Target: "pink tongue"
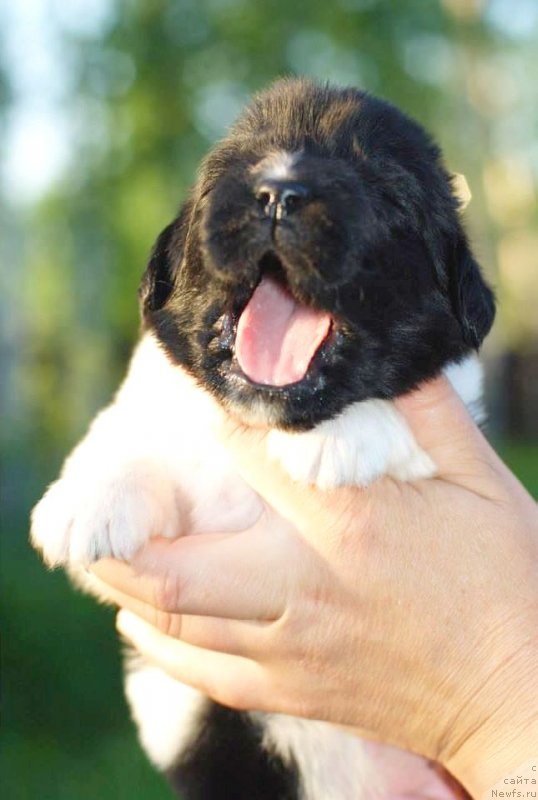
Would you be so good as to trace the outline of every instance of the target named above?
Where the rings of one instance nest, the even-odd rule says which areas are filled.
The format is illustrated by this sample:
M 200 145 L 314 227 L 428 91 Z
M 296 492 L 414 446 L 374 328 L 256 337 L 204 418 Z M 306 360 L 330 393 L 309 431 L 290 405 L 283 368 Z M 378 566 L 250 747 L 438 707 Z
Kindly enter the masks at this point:
M 238 323 L 236 339 L 236 354 L 239 365 L 247 377 L 254 382 L 267 385 L 282 386 L 299 381 L 303 378 L 314 355 L 330 328 L 331 318 L 329 314 L 298 304 L 288 291 L 270 278 L 264 277 L 256 289 L 242 313 Z

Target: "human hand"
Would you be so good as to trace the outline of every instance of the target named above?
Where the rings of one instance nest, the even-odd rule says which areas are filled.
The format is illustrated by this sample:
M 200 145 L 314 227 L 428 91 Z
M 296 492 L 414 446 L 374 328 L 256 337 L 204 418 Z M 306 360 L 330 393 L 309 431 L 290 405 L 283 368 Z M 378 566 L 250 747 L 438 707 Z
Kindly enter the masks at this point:
M 265 457 L 264 432 L 230 424 L 224 434 L 241 473 L 266 501 L 264 512 L 252 529 L 233 535 L 187 537 L 170 542 L 156 539 L 139 552 L 131 566 L 106 560 L 93 568 L 96 575 L 110 585 L 110 597 L 137 616 L 121 611 L 117 626 L 139 649 L 180 680 L 229 705 L 317 718 L 358 727 L 364 734 L 419 753 L 442 763 L 476 796 L 527 758 L 538 756 L 538 511 L 534 502 L 487 444 L 445 379 L 439 379 L 398 402 L 420 444 L 439 466 L 438 478 L 405 484 L 384 478 L 367 489 L 350 488 L 325 493 L 293 483 Z

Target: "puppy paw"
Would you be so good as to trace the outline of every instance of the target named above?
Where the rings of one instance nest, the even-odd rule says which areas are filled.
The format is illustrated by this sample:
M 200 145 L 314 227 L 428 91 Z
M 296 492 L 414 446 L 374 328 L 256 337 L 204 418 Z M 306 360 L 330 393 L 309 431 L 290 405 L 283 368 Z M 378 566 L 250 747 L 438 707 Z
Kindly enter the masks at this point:
M 291 478 L 300 483 L 314 485 L 323 490 L 328 490 L 345 485 L 367 485 L 379 475 L 382 468 L 377 459 L 361 453 L 362 458 L 358 458 L 353 448 L 348 448 L 345 443 L 330 435 L 319 427 L 306 433 L 294 434 L 278 431 L 271 431 L 268 436 L 268 453 L 271 458 L 279 463 Z
M 46 563 L 51 567 L 76 563 L 86 565 L 105 556 L 129 561 L 134 554 L 150 537 L 158 535 L 176 539 L 181 533 L 182 515 L 176 489 L 165 470 L 152 462 L 137 462 L 124 467 L 120 472 L 100 477 L 67 475 L 52 484 L 32 513 L 31 543 L 40 551 Z
M 271 431 L 268 436 L 268 451 L 270 456 L 281 464 L 288 474 L 296 481 L 315 485 L 321 489 L 326 490 L 345 485 L 367 486 L 382 475 L 388 475 L 403 480 L 412 480 L 429 477 L 435 473 L 435 466 L 427 454 L 422 451 L 414 439 L 404 419 L 388 401 L 369 400 L 353 404 L 335 418 L 322 423 L 311 430 L 303 433 L 290 433 L 278 430 Z

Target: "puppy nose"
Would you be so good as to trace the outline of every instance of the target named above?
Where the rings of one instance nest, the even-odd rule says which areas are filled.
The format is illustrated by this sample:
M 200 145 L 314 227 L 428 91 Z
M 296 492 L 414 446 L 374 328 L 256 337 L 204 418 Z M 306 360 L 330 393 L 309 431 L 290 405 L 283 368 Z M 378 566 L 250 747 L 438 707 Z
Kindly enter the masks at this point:
M 265 216 L 278 220 L 297 210 L 300 207 L 308 200 L 310 193 L 307 187 L 300 183 L 292 181 L 278 180 L 266 180 L 259 183 L 256 188 L 255 195 L 259 205 Z

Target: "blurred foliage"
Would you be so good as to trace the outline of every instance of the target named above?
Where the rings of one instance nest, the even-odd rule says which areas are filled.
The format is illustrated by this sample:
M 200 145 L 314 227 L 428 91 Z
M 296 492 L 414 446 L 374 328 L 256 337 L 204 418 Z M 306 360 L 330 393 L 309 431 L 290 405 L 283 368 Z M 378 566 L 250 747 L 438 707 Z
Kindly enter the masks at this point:
M 512 41 L 486 20 L 486 2 L 359 0 L 339 0 L 330 4 L 305 0 L 258 3 L 240 0 L 108 0 L 99 26 L 77 23 L 75 10 L 53 2 L 59 36 L 59 58 L 70 75 L 62 112 L 70 128 L 69 161 L 63 177 L 43 201 L 28 210 L 22 251 L 14 259 L 21 262 L 24 286 L 39 286 L 39 292 L 24 291 L 19 323 L 24 372 L 13 375 L 26 418 L 39 420 L 39 438 L 69 436 L 112 391 L 133 340 L 137 322 L 135 294 L 145 257 L 160 230 L 168 223 L 193 178 L 198 160 L 232 120 L 251 92 L 277 76 L 291 72 L 360 85 L 393 101 L 428 126 L 442 143 L 450 169 L 466 173 L 475 196 L 468 213 L 486 269 L 503 296 L 499 336 L 520 342 L 536 331 L 537 271 L 530 264 L 536 253 L 535 182 L 527 154 L 536 138 L 538 119 L 523 113 L 528 93 L 516 80 L 525 65 L 531 74 L 538 61 L 530 46 Z M 517 128 L 512 149 L 505 150 L 508 123 Z M 486 212 L 493 210 L 498 219 L 492 223 Z
M 538 336 L 536 175 L 538 119 L 533 75 L 537 74 L 536 17 L 530 0 L 332 0 L 268 0 L 262 3 L 249 0 L 43 0 L 62 85 L 57 122 L 69 131 L 64 171 L 36 202 L 23 203 L 6 183 L 0 190 L 2 347 L 0 351 L 3 461 L 2 572 L 6 715 L 3 778 L 9 797 L 79 800 L 86 798 L 165 797 L 168 793 L 138 753 L 120 690 L 120 671 L 110 612 L 70 592 L 62 575 L 47 576 L 25 544 L 28 509 L 57 472 L 62 457 L 97 407 L 108 400 L 123 370 L 137 330 L 136 288 L 153 240 L 172 217 L 195 174 L 198 159 L 225 130 L 250 94 L 281 74 L 299 73 L 365 88 L 392 101 L 426 125 L 443 146 L 449 168 L 467 175 L 474 196 L 467 217 L 482 262 L 498 290 L 502 311 L 490 351 L 494 354 L 508 347 L 535 349 Z M 0 110 L 5 112 L 0 130 L 4 133 L 22 92 L 14 65 L 5 53 L 0 60 Z M 536 492 L 536 450 L 516 443 L 505 452 Z M 11 51 L 20 59 L 32 59 L 33 43 L 17 41 Z

